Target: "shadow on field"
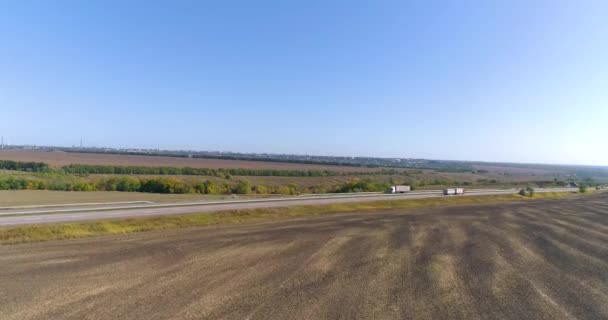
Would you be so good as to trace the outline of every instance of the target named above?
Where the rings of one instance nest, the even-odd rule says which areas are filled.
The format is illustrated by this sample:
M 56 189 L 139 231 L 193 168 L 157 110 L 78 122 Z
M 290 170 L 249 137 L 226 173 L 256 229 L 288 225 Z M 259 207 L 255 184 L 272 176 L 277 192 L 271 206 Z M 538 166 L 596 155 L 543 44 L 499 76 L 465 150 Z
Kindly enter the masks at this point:
M 608 198 L 605 194 L 580 198 L 511 204 L 423 209 L 411 212 L 391 212 L 329 216 L 310 219 L 178 230 L 83 240 L 0 247 L 0 312 L 4 319 L 143 319 L 531 319 L 608 319 Z

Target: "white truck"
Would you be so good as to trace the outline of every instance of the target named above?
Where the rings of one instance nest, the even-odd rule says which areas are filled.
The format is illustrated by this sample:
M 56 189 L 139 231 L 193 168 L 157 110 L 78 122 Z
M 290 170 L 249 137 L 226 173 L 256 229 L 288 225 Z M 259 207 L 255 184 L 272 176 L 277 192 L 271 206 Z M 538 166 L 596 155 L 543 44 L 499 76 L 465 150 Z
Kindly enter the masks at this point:
M 464 194 L 464 189 L 462 188 L 448 188 L 443 190 L 445 196 L 446 195 L 460 195 Z
M 411 191 L 411 187 L 408 185 L 396 185 L 398 186 L 393 186 L 391 187 L 390 192 L 394 194 L 397 193 L 404 193 L 409 192 Z

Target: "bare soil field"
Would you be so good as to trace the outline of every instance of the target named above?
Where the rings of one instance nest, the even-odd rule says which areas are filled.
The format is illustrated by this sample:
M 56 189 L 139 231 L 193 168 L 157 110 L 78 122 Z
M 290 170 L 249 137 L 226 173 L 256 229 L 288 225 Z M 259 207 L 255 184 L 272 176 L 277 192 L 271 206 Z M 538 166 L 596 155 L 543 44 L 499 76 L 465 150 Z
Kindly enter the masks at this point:
M 285 221 L 187 229 L 72 241 L 62 241 L 0 247 L 0 313 L 3 319 L 354 319 L 608 319 L 608 196 L 602 194 L 578 198 L 495 205 L 482 205 L 329 216 Z
M 30 162 L 28 161 L 44 162 L 54 167 L 59 167 L 71 164 L 108 165 L 133 166 L 168 167 L 183 167 L 221 169 L 264 169 L 287 170 L 326 170 L 342 172 L 362 172 L 380 170 L 371 168 L 340 166 L 307 164 L 289 163 L 254 161 L 232 160 L 169 157 L 155 156 L 131 155 L 97 154 L 87 153 L 75 153 L 54 151 L 54 152 L 23 150 L 0 150 L 0 160 L 8 160 Z
M 550 181 L 557 177 L 562 180 L 568 177 L 568 170 L 564 169 L 559 170 L 557 169 L 547 169 L 531 167 L 518 167 L 495 165 L 474 165 L 474 170 L 484 170 L 489 172 L 484 174 L 483 175 L 487 178 L 493 178 L 502 180 L 506 180 L 522 182 L 529 181 Z

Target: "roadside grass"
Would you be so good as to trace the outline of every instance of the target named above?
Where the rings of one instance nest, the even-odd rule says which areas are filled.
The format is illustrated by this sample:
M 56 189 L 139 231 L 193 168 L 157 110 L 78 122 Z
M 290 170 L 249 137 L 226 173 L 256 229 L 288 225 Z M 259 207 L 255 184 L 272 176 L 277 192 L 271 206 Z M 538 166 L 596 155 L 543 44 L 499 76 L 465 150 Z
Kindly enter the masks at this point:
M 39 206 L 50 205 L 88 203 L 104 203 L 134 201 L 166 202 L 216 200 L 229 199 L 236 197 L 228 195 L 212 195 L 190 194 L 162 194 L 150 193 L 128 192 L 106 191 L 94 191 L 90 192 L 80 191 L 61 191 L 39 190 L 0 190 L 0 207 L 9 207 L 30 206 L 39 205 Z M 238 195 L 236 198 L 241 199 L 247 199 L 255 197 L 250 195 Z
M 563 196 L 564 195 L 579 193 L 575 191 L 572 192 L 554 192 L 536 193 L 531 197 L 528 196 L 524 197 L 517 195 L 518 197 L 528 199 L 543 199 L 558 198 Z
M 202 226 L 271 220 L 354 212 L 363 212 L 404 209 L 433 208 L 443 206 L 493 204 L 521 201 L 533 201 L 537 199 L 549 199 L 567 196 L 573 193 L 538 193 L 531 197 L 523 197 L 519 195 L 499 195 L 452 197 L 400 200 L 389 200 L 354 203 L 268 208 L 220 211 L 214 212 L 124 219 L 60 224 L 42 224 L 0 228 L 0 245 L 67 239 L 74 239 L 106 235 L 121 234 Z

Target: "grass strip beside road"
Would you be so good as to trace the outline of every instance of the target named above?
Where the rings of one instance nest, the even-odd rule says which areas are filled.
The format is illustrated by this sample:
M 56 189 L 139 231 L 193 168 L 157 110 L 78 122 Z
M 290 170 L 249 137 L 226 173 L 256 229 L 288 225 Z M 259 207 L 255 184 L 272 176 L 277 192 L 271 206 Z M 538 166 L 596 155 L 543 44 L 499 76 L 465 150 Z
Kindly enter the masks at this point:
M 541 199 L 561 198 L 573 193 L 538 193 L 531 197 L 523 197 L 519 195 L 500 195 L 430 198 L 422 199 L 388 200 L 353 203 L 344 203 L 325 205 L 316 205 L 285 207 L 231 210 L 212 212 L 123 219 L 103 220 L 88 222 L 31 225 L 0 228 L 0 245 L 67 239 L 74 239 L 116 234 L 124 234 L 157 230 L 162 230 L 211 225 L 271 220 L 342 213 L 379 211 L 386 210 L 428 208 L 444 206 L 485 204 L 496 204 L 517 201 L 530 201 Z

